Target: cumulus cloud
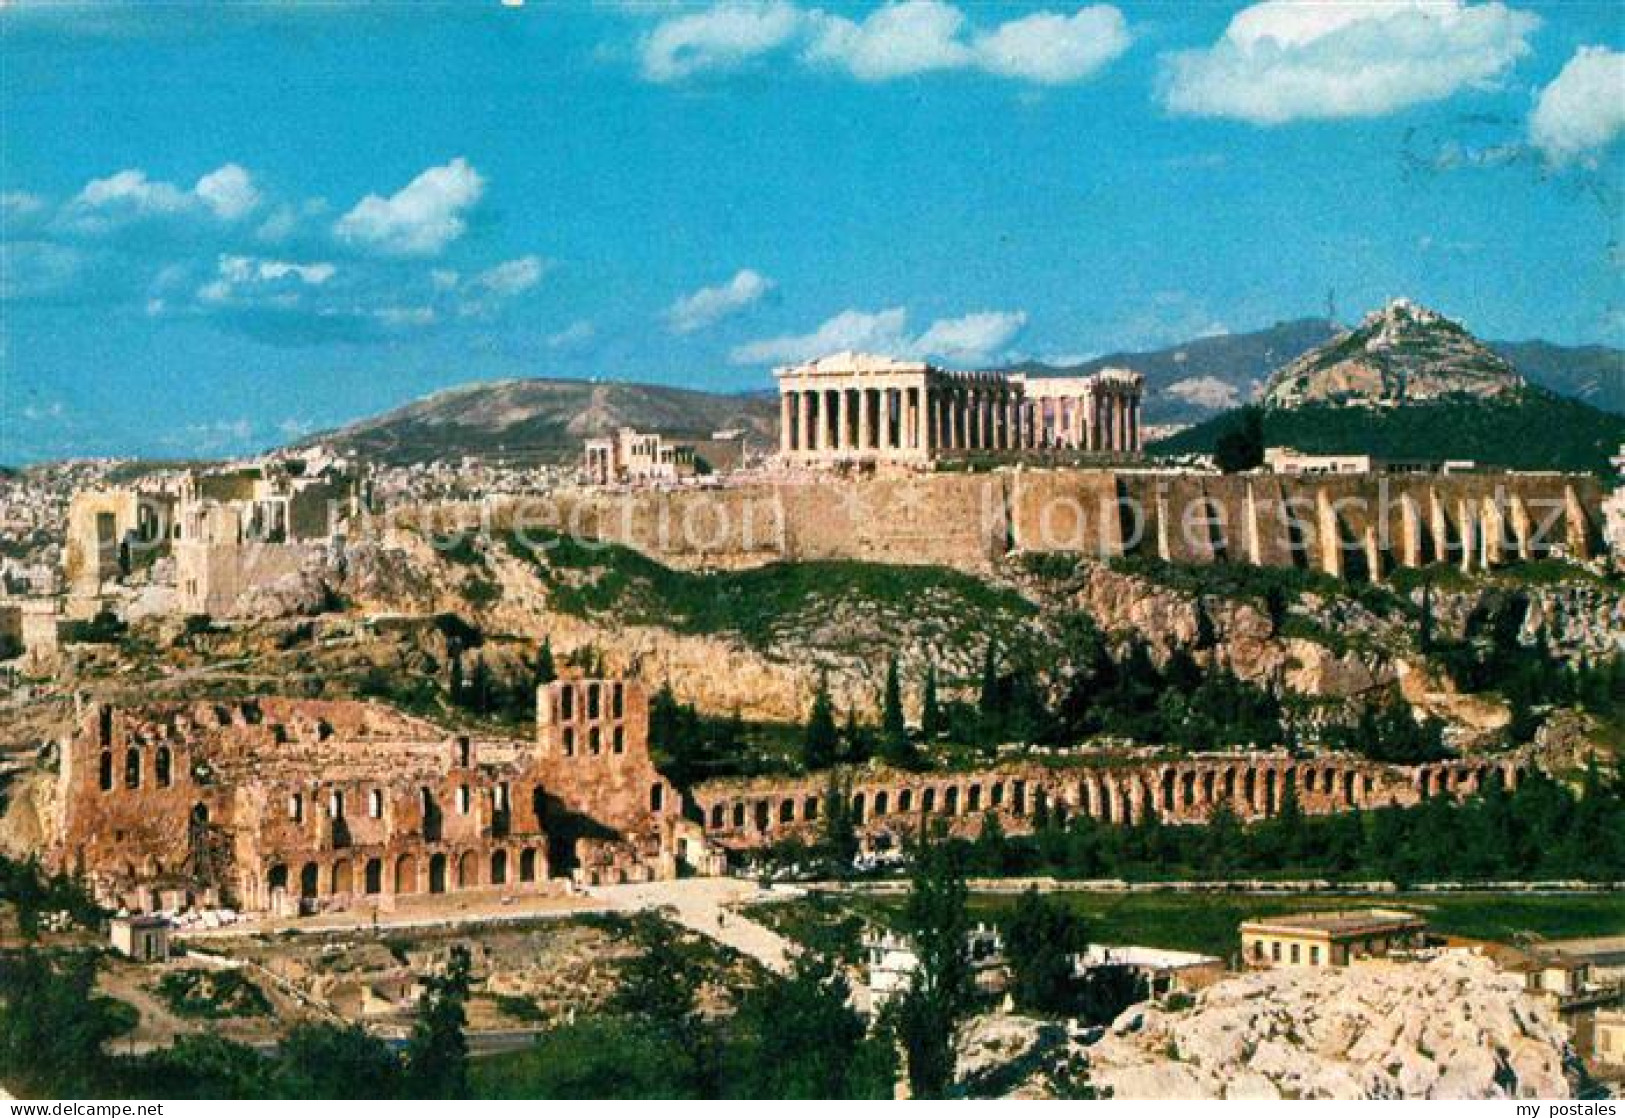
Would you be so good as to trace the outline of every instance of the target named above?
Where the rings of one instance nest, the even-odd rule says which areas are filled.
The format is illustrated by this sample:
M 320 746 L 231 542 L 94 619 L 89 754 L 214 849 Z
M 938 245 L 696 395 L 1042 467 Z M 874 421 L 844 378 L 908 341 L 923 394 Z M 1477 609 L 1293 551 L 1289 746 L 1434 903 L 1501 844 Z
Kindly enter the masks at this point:
M 218 259 L 215 277 L 199 289 L 197 298 L 210 303 L 227 303 L 247 293 L 253 299 L 269 294 L 272 300 L 286 304 L 295 301 L 297 288 L 308 286 L 321 286 L 331 280 L 336 273 L 335 265 L 325 262 L 304 264 L 286 261 L 224 254 Z
M 0 192 L 0 216 L 9 221 L 21 218 L 31 217 L 42 212 L 45 207 L 45 199 L 38 195 L 23 191 Z
M 1528 40 L 1539 18 L 1497 2 L 1470 4 L 1462 0 L 1399 0 L 1380 4 L 1361 0 L 1328 0 L 1312 4 L 1286 0 L 1265 0 L 1239 12 L 1212 48 L 1176 52 L 1163 57 L 1158 92 L 1164 106 L 1173 113 L 1230 118 L 1266 126 L 1300 120 L 1372 117 L 1493 83 L 1531 50 Z
M 235 164 L 227 164 L 201 177 L 191 189 L 149 177 L 143 169 L 125 169 L 105 178 L 91 180 L 64 207 L 59 219 L 64 228 L 79 233 L 103 233 L 130 223 L 150 219 L 209 215 L 223 222 L 237 221 L 258 206 L 261 197 L 250 173 Z
M 458 271 L 450 269 L 433 269 L 429 274 L 431 286 L 436 292 L 453 295 L 458 315 L 465 317 L 481 317 L 488 316 L 519 295 L 536 286 L 544 276 L 549 264 L 537 255 L 526 255 L 494 266 L 465 278 Z
M 465 159 L 457 158 L 444 165 L 427 169 L 391 197 L 369 194 L 335 223 L 334 232 L 343 240 L 390 256 L 433 256 L 463 235 L 467 228 L 466 215 L 483 194 L 485 181 Z
M 639 48 L 644 77 L 656 81 L 675 81 L 704 73 L 734 70 L 756 59 L 793 48 L 800 62 L 816 69 L 845 73 L 861 81 L 877 82 L 942 71 L 971 70 L 1028 82 L 1058 84 L 1086 79 L 1125 51 L 1132 40 L 1121 12 L 1107 3 L 1085 7 L 1070 14 L 1039 11 L 982 30 L 973 26 L 960 8 L 943 0 L 893 0 L 858 20 L 816 8 L 799 8 L 786 0 L 727 0 L 705 9 L 665 19 L 643 37 Z
M 81 274 L 83 262 L 81 254 L 73 248 L 47 241 L 24 240 L 0 242 L 0 302 L 29 301 L 54 298 L 68 291 Z
M 978 38 L 975 47 L 980 66 L 991 73 L 1043 84 L 1062 84 L 1084 80 L 1124 53 L 1132 42 L 1123 14 L 1109 4 L 1083 8 L 1070 17 L 1044 11 L 1011 21 Z
M 1028 317 L 1024 312 L 979 312 L 956 318 L 935 320 L 924 332 L 916 335 L 908 330 L 906 308 L 897 307 L 875 312 L 846 310 L 824 322 L 810 333 L 767 338 L 735 347 L 729 358 L 736 364 L 780 364 L 808 360 L 845 350 L 866 351 L 898 356 L 932 357 L 970 365 L 995 358 L 1024 328 Z
M 1599 46 L 1582 47 L 1564 67 L 1557 77 L 1539 93 L 1529 124 L 1530 141 L 1553 164 L 1563 164 L 1586 158 L 1608 146 L 1625 130 L 1625 54 Z
M 759 2 L 733 0 L 664 20 L 643 38 L 640 51 L 642 72 L 651 81 L 664 82 L 682 79 L 701 72 L 728 70 L 784 45 L 801 30 L 804 17 L 794 5 L 783 0 Z
M 878 81 L 970 65 L 974 54 L 962 37 L 966 20 L 957 8 L 940 0 L 902 0 L 876 10 L 861 22 L 817 12 L 811 18 L 817 30 L 805 56 L 810 62 L 837 65 L 862 81 Z
M 1024 311 L 1010 312 L 977 312 L 959 318 L 938 320 L 913 342 L 910 349 L 921 355 L 938 357 L 951 362 L 977 363 L 999 353 L 1024 329 L 1028 318 Z
M 679 334 L 689 334 L 702 330 L 759 302 L 774 286 L 772 281 L 752 269 L 742 269 L 726 282 L 719 285 L 704 287 L 675 301 L 664 314 L 672 331 Z
M 228 164 L 200 178 L 194 188 L 195 195 L 221 220 L 234 221 L 250 213 L 260 204 L 260 194 L 249 173 L 237 164 Z

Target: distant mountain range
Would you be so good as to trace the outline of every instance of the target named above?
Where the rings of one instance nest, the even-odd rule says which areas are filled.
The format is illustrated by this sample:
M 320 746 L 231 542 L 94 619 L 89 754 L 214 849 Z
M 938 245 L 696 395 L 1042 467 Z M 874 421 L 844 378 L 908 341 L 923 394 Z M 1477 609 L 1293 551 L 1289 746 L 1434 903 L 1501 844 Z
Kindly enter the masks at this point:
M 1456 322 L 1407 300 L 1396 300 L 1276 370 L 1263 388 L 1261 421 L 1265 446 L 1288 446 L 1320 453 L 1366 453 L 1389 459 L 1467 459 L 1491 466 L 1611 473 L 1610 456 L 1625 440 L 1625 417 L 1529 382 L 1509 360 Z M 1153 454 L 1210 453 L 1236 424 L 1238 413 L 1211 418 L 1148 447 Z
M 556 379 L 525 379 L 471 384 L 438 392 L 381 415 L 301 440 L 301 445 L 322 444 L 379 461 L 396 464 L 471 456 L 530 461 L 559 461 L 579 455 L 582 441 L 628 426 L 700 443 L 723 431 L 738 430 L 762 444 L 776 439 L 777 398 L 767 393 L 725 394 L 642 384 Z
M 760 447 L 776 440 L 777 402 L 773 392 L 717 393 L 644 384 L 539 378 L 477 383 L 442 391 L 381 415 L 301 440 L 302 444 L 322 443 L 392 464 L 476 455 L 559 462 L 579 454 L 581 441 L 626 425 L 700 443 L 722 430 L 741 430 Z M 1157 350 L 1106 355 L 1078 365 L 1058 366 L 1028 363 L 1017 368 L 1040 375 L 1082 375 L 1110 366 L 1127 366 L 1147 378 L 1145 418 L 1149 424 L 1195 424 L 1259 397 L 1271 375 L 1345 333 L 1329 321 L 1303 318 L 1250 333 L 1207 337 Z M 1625 351 L 1600 346 L 1572 347 L 1534 341 L 1488 344 L 1488 349 L 1534 384 L 1618 414 L 1625 414 Z
M 1341 328 L 1324 319 L 1298 319 L 1249 333 L 1207 337 L 1157 350 L 1113 353 L 1077 365 L 1059 366 L 1030 363 L 1023 368 L 1041 375 L 1083 375 L 1110 366 L 1129 367 L 1146 375 L 1145 422 L 1153 424 L 1195 423 L 1257 398 L 1272 375 L 1343 332 Z M 1625 414 L 1625 351 L 1603 346 L 1568 347 L 1537 340 L 1522 342 L 1489 342 L 1486 347 L 1534 384 L 1618 414 Z

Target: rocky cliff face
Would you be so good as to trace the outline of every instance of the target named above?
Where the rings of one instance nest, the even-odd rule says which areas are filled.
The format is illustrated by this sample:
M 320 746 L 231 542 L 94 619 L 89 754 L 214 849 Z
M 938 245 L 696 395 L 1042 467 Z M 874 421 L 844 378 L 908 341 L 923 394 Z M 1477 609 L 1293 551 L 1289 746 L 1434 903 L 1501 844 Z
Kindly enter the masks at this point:
M 1287 968 L 1244 975 L 1218 983 L 1197 995 L 1189 1010 L 1144 1005 L 1125 1012 L 1098 1043 L 1084 1049 L 1091 1083 L 1118 1098 L 1480 1099 L 1570 1097 L 1573 1060 L 1565 1029 L 1549 1008 L 1526 997 L 1518 977 L 1502 973 L 1488 959 L 1452 951 L 1425 963 L 1376 963 L 1336 969 Z
M 1459 324 L 1405 299 L 1398 299 L 1365 318 L 1358 326 L 1309 351 L 1272 375 L 1264 393 L 1269 406 L 1292 407 L 1315 403 L 1385 405 L 1461 396 L 1489 398 L 1515 391 L 1525 384 L 1523 377 L 1508 363 Z

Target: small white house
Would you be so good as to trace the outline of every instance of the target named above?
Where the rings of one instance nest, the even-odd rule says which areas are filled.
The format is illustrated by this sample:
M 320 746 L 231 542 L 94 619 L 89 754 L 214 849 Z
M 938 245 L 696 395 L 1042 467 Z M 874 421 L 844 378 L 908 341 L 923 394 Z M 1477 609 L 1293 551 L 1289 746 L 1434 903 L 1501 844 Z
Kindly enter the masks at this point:
M 164 961 L 169 958 L 171 924 L 167 918 L 148 915 L 117 916 L 111 921 L 110 938 L 113 949 L 126 957 L 142 962 Z

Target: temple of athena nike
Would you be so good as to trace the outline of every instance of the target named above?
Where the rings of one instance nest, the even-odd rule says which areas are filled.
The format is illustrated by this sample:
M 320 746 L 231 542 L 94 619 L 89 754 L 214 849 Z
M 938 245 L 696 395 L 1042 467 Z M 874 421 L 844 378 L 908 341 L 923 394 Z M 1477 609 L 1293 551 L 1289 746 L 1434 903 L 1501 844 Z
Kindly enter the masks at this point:
M 1083 377 L 1040 377 L 1017 373 L 951 371 L 922 362 L 847 352 L 776 370 L 781 402 L 781 457 L 789 464 L 811 466 L 869 463 L 921 465 L 942 457 L 1061 450 L 1117 455 L 1137 454 L 1141 448 L 1142 375 L 1128 370 L 1108 369 Z

